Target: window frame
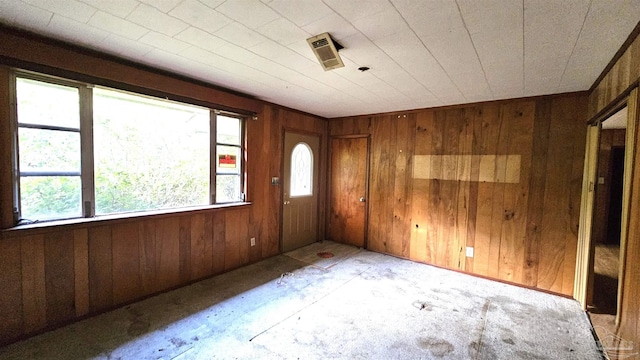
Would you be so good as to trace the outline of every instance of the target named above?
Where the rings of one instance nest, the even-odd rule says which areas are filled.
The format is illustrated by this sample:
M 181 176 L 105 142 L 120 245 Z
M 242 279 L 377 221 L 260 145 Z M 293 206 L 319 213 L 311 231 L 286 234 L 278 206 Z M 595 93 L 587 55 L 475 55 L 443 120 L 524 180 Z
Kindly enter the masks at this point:
M 246 144 L 245 139 L 246 133 L 245 129 L 246 121 L 246 117 L 228 112 L 219 110 L 211 110 L 211 122 L 212 146 L 210 148 L 211 153 L 210 157 L 211 161 L 211 173 L 210 190 L 211 198 L 210 202 L 213 204 L 230 204 L 246 201 L 246 194 L 245 185 L 246 181 L 245 174 L 245 158 Z M 216 196 L 217 176 L 220 175 L 227 176 L 231 175 L 236 176 L 235 174 L 222 173 L 218 173 L 217 154 L 217 147 L 219 146 L 234 147 L 240 149 L 239 170 L 238 177 L 240 181 L 240 194 L 241 198 L 239 201 L 223 202 L 216 202 Z M 240 126 L 240 145 L 218 142 L 217 133 L 217 115 L 238 119 Z
M 195 102 L 189 102 L 182 99 L 178 101 L 126 90 L 111 86 L 99 86 L 106 89 L 124 93 L 135 96 L 145 97 L 155 100 L 166 101 L 184 105 L 208 108 L 209 112 L 210 131 L 209 188 L 209 201 L 207 205 L 189 205 L 160 209 L 150 209 L 135 211 L 125 211 L 102 215 L 96 215 L 94 151 L 93 115 L 93 89 L 96 85 L 50 75 L 19 69 L 12 69 L 10 76 L 10 83 L 9 94 L 11 103 L 10 112 L 10 127 L 12 136 L 12 166 L 13 208 L 14 226 L 22 225 L 79 219 L 92 219 L 136 216 L 159 212 L 164 213 L 188 211 L 190 208 L 199 209 L 210 207 L 231 206 L 241 205 L 246 202 L 246 178 L 245 169 L 246 147 L 246 130 L 247 116 L 240 114 L 215 109 L 210 105 L 205 105 Z M 68 131 L 72 129 L 53 129 L 57 126 L 37 125 L 20 126 L 18 115 L 17 82 L 20 78 L 78 89 L 79 113 L 80 155 L 81 203 L 81 217 L 58 217 L 50 219 L 25 219 L 21 218 L 22 202 L 20 183 L 21 176 L 20 163 L 19 128 L 30 128 Z M 216 158 L 217 144 L 217 114 L 238 119 L 240 128 L 240 145 L 220 143 L 220 145 L 237 147 L 240 151 L 239 174 L 241 200 L 228 202 L 216 202 L 216 180 L 218 176 Z

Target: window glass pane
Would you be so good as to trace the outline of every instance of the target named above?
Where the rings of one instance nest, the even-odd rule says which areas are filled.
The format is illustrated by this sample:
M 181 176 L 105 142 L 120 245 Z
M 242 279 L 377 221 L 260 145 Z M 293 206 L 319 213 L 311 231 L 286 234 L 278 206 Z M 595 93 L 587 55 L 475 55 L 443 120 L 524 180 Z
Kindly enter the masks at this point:
M 313 163 L 313 158 L 310 147 L 304 143 L 299 143 L 293 149 L 291 157 L 291 175 L 290 196 L 303 196 L 312 195 Z
M 238 175 L 218 175 L 216 178 L 216 203 L 236 202 L 241 201 L 241 191 L 240 183 L 241 177 Z
M 82 217 L 81 180 L 79 176 L 62 177 L 52 176 L 44 176 L 42 177 L 20 177 L 20 184 L 21 206 L 21 217 L 32 221 L 58 219 L 78 217 Z
M 18 122 L 25 124 L 52 125 L 73 128 L 79 128 L 79 97 L 77 88 L 53 84 L 27 79 L 17 78 L 16 83 Z
M 216 164 L 216 172 L 219 174 L 240 174 L 241 160 L 240 147 L 225 146 L 217 145 Z
M 169 208 L 209 204 L 210 144 L 209 110 L 193 106 L 182 105 L 103 89 L 94 89 L 94 153 L 96 214 Z
M 216 128 L 217 136 L 217 142 L 226 144 L 241 145 L 241 124 L 240 119 L 236 118 L 229 117 L 221 115 L 217 115 L 217 130 Z
M 35 171 L 53 171 L 80 172 L 80 134 L 76 132 L 60 131 L 39 129 L 19 128 L 20 172 Z

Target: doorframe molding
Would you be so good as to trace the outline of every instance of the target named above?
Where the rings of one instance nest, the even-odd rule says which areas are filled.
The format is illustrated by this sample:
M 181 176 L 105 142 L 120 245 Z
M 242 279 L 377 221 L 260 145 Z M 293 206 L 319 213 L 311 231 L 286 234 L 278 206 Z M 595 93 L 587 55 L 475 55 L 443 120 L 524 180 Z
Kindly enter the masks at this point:
M 627 125 L 625 137 L 625 151 L 623 181 L 623 189 L 620 244 L 619 267 L 616 312 L 616 328 L 620 326 L 624 289 L 626 262 L 626 255 L 629 238 L 629 224 L 631 216 L 630 212 L 633 176 L 635 169 L 635 156 L 638 143 L 639 96 L 638 87 L 633 87 L 626 96 L 618 100 L 604 112 L 589 122 L 585 158 L 578 239 L 574 288 L 574 297 L 585 311 L 587 307 L 586 298 L 590 268 L 593 261 L 591 249 L 593 245 L 592 233 L 593 219 L 594 193 L 591 189 L 595 185 L 600 144 L 600 127 L 602 122 L 622 108 L 627 107 Z M 591 130 L 596 126 L 598 130 Z M 589 150 L 593 151 L 595 146 L 595 153 Z
M 331 194 L 331 188 L 330 184 L 331 180 L 331 166 L 330 162 L 332 157 L 332 150 L 331 143 L 333 139 L 351 139 L 364 138 L 367 140 L 365 181 L 365 213 L 364 226 L 365 224 L 364 233 L 364 249 L 368 249 L 368 234 L 369 202 L 370 164 L 371 142 L 371 134 L 351 134 L 347 135 L 330 135 L 327 144 L 327 157 L 326 200 L 325 198 L 326 209 L 325 213 L 329 215 Z M 329 216 L 325 216 L 325 234 L 327 233 L 329 224 Z

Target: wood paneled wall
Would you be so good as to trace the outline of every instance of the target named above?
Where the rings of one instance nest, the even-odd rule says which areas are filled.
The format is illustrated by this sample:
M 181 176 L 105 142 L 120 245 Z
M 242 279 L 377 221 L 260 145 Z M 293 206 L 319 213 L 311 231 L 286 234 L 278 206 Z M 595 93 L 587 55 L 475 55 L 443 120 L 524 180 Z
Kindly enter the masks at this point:
M 640 78 L 640 36 L 636 36 L 622 55 L 589 94 L 589 118 L 593 117 L 600 111 L 609 105 L 620 95 L 631 86 L 637 83 Z M 635 29 L 634 33 L 639 33 Z M 637 26 L 640 26 L 640 22 Z
M 567 95 L 485 103 L 439 109 L 428 109 L 402 113 L 352 117 L 330 120 L 329 135 L 371 134 L 371 140 L 368 248 L 418 261 L 516 283 L 526 286 L 571 295 L 573 290 L 581 185 L 586 131 L 587 97 L 584 93 Z M 414 156 L 430 155 L 431 166 L 444 175 L 434 179 L 414 178 Z M 509 156 L 520 158 L 519 182 L 515 183 L 496 181 L 508 177 Z M 493 159 L 494 177 L 480 178 L 482 158 Z M 474 247 L 474 257 L 465 257 L 466 246 Z M 448 180 L 466 178 L 468 172 L 470 181 Z M 445 157 L 452 160 L 443 166 Z
M 198 92 L 197 100 L 206 100 L 212 103 L 228 101 L 229 108 L 249 104 L 247 110 L 258 110 L 256 119 L 247 119 L 247 148 L 246 157 L 247 205 L 232 207 L 100 221 L 60 226 L 47 226 L 36 229 L 0 230 L 0 345 L 139 299 L 269 257 L 279 254 L 281 198 L 281 187 L 271 185 L 271 176 L 282 177 L 282 142 L 285 129 L 321 135 L 320 176 L 326 178 L 327 140 L 327 123 L 324 119 L 263 102 L 204 88 L 201 84 L 191 84 L 183 79 L 172 79 L 165 74 L 158 74 L 83 53 L 80 61 L 69 61 L 74 72 L 97 76 L 95 70 L 116 67 L 121 71 L 108 75 L 122 81 L 171 93 L 174 85 L 179 84 L 181 97 Z M 9 116 L 9 68 L 0 65 L 0 212 L 5 229 L 11 225 L 11 156 Z M 76 51 L 44 42 L 49 53 L 37 52 L 25 60 L 47 66 L 55 66 Z M 325 196 L 320 196 L 319 222 L 324 224 Z M 250 247 L 250 237 L 256 237 L 256 247 Z M 318 228 L 319 238 L 324 238 L 324 228 Z M 322 181 L 320 193 L 324 195 L 326 184 Z

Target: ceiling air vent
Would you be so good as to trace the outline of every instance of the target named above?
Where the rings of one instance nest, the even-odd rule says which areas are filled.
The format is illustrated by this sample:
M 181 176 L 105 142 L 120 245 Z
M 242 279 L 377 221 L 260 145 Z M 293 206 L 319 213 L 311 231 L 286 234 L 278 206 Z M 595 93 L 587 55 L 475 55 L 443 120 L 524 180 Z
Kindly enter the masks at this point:
M 334 41 L 328 33 L 324 33 L 307 39 L 307 41 L 321 64 L 325 71 L 331 70 L 337 68 L 344 67 L 344 64 L 337 51 L 344 48 Z

